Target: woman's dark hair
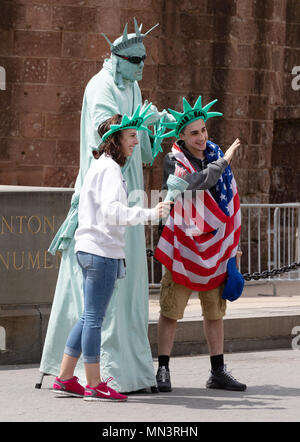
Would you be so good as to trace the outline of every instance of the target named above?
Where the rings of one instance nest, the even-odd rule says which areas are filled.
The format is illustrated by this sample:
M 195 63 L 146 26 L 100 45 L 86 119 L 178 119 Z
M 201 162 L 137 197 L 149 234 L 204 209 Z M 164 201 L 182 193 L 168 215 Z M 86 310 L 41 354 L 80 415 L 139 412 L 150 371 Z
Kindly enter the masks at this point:
M 123 153 L 121 149 L 121 131 L 117 131 L 111 135 L 100 145 L 99 153 L 101 156 L 104 152 L 107 156 L 108 155 L 122 167 L 126 164 L 126 157 Z M 106 132 L 110 130 L 110 126 L 114 124 L 121 124 L 122 120 L 122 115 L 117 114 L 100 124 L 98 128 L 98 132 L 101 138 Z M 93 155 L 96 157 L 96 154 Z

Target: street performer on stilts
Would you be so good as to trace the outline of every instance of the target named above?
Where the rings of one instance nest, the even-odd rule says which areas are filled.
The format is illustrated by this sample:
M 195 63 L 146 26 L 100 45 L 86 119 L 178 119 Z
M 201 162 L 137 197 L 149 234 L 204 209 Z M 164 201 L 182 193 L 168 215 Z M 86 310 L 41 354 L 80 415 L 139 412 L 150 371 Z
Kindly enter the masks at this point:
M 112 43 L 105 37 L 111 48 L 111 58 L 104 61 L 103 67 L 88 83 L 84 93 L 81 117 L 80 148 L 80 169 L 75 185 L 75 191 L 67 218 L 57 233 L 49 249 L 52 254 L 61 251 L 62 257 L 54 299 L 40 366 L 40 372 L 49 374 L 58 375 L 65 344 L 69 331 L 81 315 L 83 307 L 82 290 L 82 275 L 74 251 L 74 236 L 78 220 L 77 214 L 81 188 L 85 175 L 94 159 L 93 152 L 102 142 L 97 129 L 101 124 L 116 114 L 132 116 L 137 107 L 142 104 L 141 92 L 138 83 L 142 76 L 146 53 L 144 39 L 155 26 L 144 34 L 134 18 L 135 33 L 128 34 L 126 25 L 122 36 Z M 151 351 L 148 339 L 148 277 L 144 225 L 127 227 L 125 252 L 127 263 L 127 277 L 118 282 L 108 307 L 102 328 L 101 363 L 101 372 L 104 378 L 113 377 L 112 388 L 122 392 L 129 392 L 151 387 L 155 390 L 156 384 Z M 138 133 L 139 143 L 130 159 L 121 170 L 127 183 L 128 193 L 144 190 L 142 163 L 151 163 L 160 148 L 155 139 L 152 146 L 148 132 L 144 131 Z M 155 113 L 145 122 L 151 126 L 168 117 L 165 112 L 159 113 L 153 104 L 148 112 Z M 84 382 L 85 376 L 82 360 L 77 363 L 75 374 Z

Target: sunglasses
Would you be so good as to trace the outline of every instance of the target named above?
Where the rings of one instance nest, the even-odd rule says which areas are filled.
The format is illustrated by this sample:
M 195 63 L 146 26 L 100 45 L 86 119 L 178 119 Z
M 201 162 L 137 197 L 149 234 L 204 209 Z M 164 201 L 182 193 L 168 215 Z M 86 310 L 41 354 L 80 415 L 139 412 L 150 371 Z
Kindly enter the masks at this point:
M 135 64 L 139 64 L 140 63 L 146 59 L 146 54 L 141 57 L 137 56 L 125 56 L 118 54 L 113 54 L 121 58 L 126 60 L 131 63 Z

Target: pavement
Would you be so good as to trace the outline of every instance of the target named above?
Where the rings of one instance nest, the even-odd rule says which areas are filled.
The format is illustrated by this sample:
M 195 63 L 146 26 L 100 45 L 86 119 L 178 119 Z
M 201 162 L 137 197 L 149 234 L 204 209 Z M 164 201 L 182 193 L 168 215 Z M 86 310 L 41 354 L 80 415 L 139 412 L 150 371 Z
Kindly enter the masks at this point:
M 249 387 L 243 392 L 205 389 L 205 384 L 209 374 L 209 359 L 206 355 L 187 357 L 173 357 L 170 364 L 173 388 L 172 393 L 144 394 L 132 394 L 126 403 L 87 402 L 80 398 L 58 397 L 51 391 L 53 376 L 45 376 L 42 388 L 38 390 L 34 386 L 39 376 L 38 366 L 0 366 L 0 422 L 96 422 L 100 425 L 111 423 L 122 422 L 125 429 L 132 423 L 151 422 L 158 426 L 164 423 L 215 422 L 294 422 L 300 421 L 300 350 L 287 349 L 274 351 L 237 353 L 225 355 L 226 362 L 233 375 Z M 155 370 L 158 363 L 154 360 Z
M 170 363 L 173 391 L 169 393 L 150 394 L 151 392 L 131 394 L 127 403 L 90 403 L 77 398 L 57 397 L 51 390 L 54 377 L 45 375 L 41 389 L 33 388 L 40 378 L 39 365 L 0 366 L 0 422 L 95 422 L 102 426 L 111 423 L 110 432 L 119 423 L 124 423 L 124 429 L 135 423 L 152 423 L 156 425 L 199 422 L 296 422 L 300 420 L 300 283 L 299 279 L 272 282 L 247 285 L 241 298 L 233 303 L 229 303 L 225 323 L 225 362 L 235 378 L 249 386 L 245 392 L 235 392 L 205 389 L 205 384 L 209 376 L 210 364 L 206 348 L 197 346 L 201 340 L 205 341 L 203 334 L 201 312 L 196 294 L 192 295 L 186 310 L 184 319 L 178 323 L 174 353 Z M 155 371 L 157 367 L 155 351 L 156 328 L 159 311 L 158 294 L 152 291 L 150 295 L 149 308 L 149 336 L 154 357 L 153 362 Z

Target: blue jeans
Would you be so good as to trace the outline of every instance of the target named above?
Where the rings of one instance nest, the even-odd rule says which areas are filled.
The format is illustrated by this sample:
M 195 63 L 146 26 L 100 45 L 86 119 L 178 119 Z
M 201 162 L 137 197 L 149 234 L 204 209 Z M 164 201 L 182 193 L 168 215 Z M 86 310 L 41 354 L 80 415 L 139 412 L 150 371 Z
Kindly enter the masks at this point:
M 84 312 L 69 334 L 66 344 L 65 353 L 70 356 L 78 358 L 82 351 L 84 363 L 97 363 L 100 359 L 101 335 L 101 328 L 107 307 L 112 296 L 117 275 L 118 259 L 108 258 L 78 251 L 76 255 L 83 274 Z

